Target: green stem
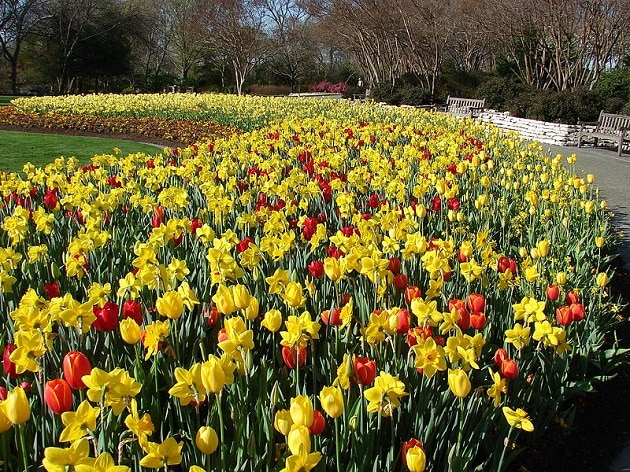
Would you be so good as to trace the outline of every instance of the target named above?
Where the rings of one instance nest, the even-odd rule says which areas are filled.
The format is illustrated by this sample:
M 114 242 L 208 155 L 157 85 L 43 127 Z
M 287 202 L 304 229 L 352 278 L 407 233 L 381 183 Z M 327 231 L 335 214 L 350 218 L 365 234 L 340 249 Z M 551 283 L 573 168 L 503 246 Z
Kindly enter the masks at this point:
M 461 444 L 463 439 L 464 419 L 464 399 L 460 397 L 460 416 L 458 437 L 456 455 L 457 453 L 457 457 L 460 457 L 461 449 Z
M 336 466 L 337 472 L 341 472 L 340 454 L 340 450 L 339 427 L 339 419 L 335 417 L 334 421 L 335 427 L 335 446 L 336 462 Z
M 498 466 L 497 470 L 500 472 L 502 469 L 502 465 L 504 460 L 505 454 L 506 451 L 510 443 L 510 436 L 513 429 L 513 427 L 510 427 L 507 437 L 504 443 L 504 447 L 503 447 Z
M 224 429 L 224 422 L 221 403 L 221 390 L 216 395 L 217 403 L 216 401 L 217 406 L 217 410 L 219 419 L 220 437 L 220 449 L 221 465 L 220 470 L 225 470 L 225 452 Z
M 22 424 L 18 426 L 20 440 L 20 444 L 22 455 L 23 469 L 25 472 L 29 470 L 29 463 L 28 450 L 26 446 L 26 441 L 24 429 L 26 425 Z

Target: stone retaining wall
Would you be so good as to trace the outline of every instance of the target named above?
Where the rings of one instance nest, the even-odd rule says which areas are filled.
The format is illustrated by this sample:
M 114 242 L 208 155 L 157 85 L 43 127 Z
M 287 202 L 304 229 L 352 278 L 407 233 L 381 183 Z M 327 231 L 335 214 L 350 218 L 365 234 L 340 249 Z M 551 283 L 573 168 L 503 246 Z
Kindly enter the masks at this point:
M 480 121 L 491 123 L 501 129 L 518 132 L 522 138 L 527 139 L 536 140 L 542 143 L 566 146 L 577 146 L 577 133 L 580 126 L 547 122 L 510 116 L 509 112 L 499 112 L 491 110 L 486 110 L 477 117 Z

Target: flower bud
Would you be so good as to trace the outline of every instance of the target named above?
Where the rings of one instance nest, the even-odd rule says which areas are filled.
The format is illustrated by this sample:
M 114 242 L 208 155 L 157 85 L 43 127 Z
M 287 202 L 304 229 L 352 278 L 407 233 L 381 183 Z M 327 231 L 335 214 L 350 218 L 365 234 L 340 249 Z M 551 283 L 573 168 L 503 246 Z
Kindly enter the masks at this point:
M 83 376 L 90 374 L 92 368 L 90 362 L 86 356 L 86 355 L 78 351 L 69 351 L 64 357 L 62 362 L 63 376 L 65 380 L 72 389 L 82 389 L 86 387 L 82 379 Z
M 71 410 L 73 405 L 73 400 L 70 385 L 64 379 L 54 379 L 45 383 L 44 392 L 43 391 L 44 400 L 49 409 L 58 415 L 64 412 Z
M 178 291 L 172 290 L 163 294 L 162 297 L 158 298 L 156 302 L 156 308 L 159 314 L 170 319 L 178 319 L 182 315 L 184 306 L 182 298 Z
M 276 412 L 274 419 L 274 429 L 284 436 L 288 435 L 290 430 L 293 423 L 289 410 L 284 409 Z
M 322 433 L 325 429 L 326 425 L 326 421 L 322 413 L 318 410 L 313 410 L 313 422 L 309 429 L 309 433 L 312 435 L 318 435 Z
M 263 320 L 260 324 L 267 329 L 272 332 L 277 332 L 280 328 L 282 324 L 282 315 L 280 311 L 276 309 L 273 309 L 266 312 Z
M 195 442 L 199 450 L 204 454 L 208 455 L 214 453 L 218 447 L 219 440 L 216 431 L 212 427 L 206 426 L 202 426 L 198 431 L 195 438 Z
M 7 398 L 0 406 L 6 416 L 12 424 L 17 425 L 25 423 L 30 418 L 30 405 L 23 388 L 19 387 L 16 387 L 8 393 Z
M 362 385 L 372 385 L 376 376 L 376 362 L 373 360 L 366 357 L 356 357 L 353 364 L 354 372 L 356 376 L 357 382 Z
M 325 412 L 332 418 L 338 418 L 343 412 L 344 408 L 343 397 L 340 389 L 333 386 L 327 386 L 322 389 L 319 396 L 321 405 Z
M 121 321 L 119 326 L 121 337 L 125 343 L 133 345 L 139 341 L 141 337 L 141 329 L 140 327 L 133 318 L 129 317 Z
M 460 398 L 465 398 L 469 394 L 472 387 L 470 380 L 466 372 L 462 369 L 458 368 L 453 370 L 449 368 L 448 375 L 448 384 L 450 389 L 454 395 Z

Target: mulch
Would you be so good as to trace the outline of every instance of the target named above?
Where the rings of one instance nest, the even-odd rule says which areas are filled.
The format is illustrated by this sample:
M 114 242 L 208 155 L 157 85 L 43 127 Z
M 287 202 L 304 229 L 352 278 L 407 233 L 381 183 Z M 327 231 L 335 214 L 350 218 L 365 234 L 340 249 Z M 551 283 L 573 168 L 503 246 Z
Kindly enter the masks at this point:
M 131 117 L 125 116 L 103 117 L 91 115 L 69 115 L 50 113 L 43 115 L 36 113 L 23 112 L 12 106 L 0 107 L 0 129 L 11 131 L 24 131 L 38 133 L 46 133 L 113 138 L 154 144 L 162 146 L 175 147 L 184 147 L 203 140 L 225 137 L 241 131 L 234 127 L 225 126 L 206 120 L 189 121 L 164 118 Z

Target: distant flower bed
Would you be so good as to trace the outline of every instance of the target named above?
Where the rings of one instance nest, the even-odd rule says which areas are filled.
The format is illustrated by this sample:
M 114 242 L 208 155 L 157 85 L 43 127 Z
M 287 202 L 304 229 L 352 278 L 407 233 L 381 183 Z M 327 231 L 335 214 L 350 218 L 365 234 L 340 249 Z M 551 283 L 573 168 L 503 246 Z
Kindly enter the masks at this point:
M 62 158 L 41 169 L 26 164 L 23 175 L 3 174 L 0 182 L 4 203 L 0 210 L 1 294 L 4 380 L 0 389 L 1 458 L 8 470 L 122 470 L 372 470 L 502 470 L 536 436 L 571 422 L 566 400 L 591 388 L 591 382 L 612 370 L 620 354 L 610 339 L 619 308 L 607 291 L 616 241 L 604 203 L 598 200 L 592 177 L 569 174 L 560 157 L 544 157 L 539 147 L 470 120 L 459 121 L 437 114 L 351 105 L 357 116 L 381 116 L 383 121 L 352 121 L 349 105 L 287 100 L 286 107 L 302 114 L 290 119 L 275 100 L 261 129 L 169 151 L 158 157 L 142 155 L 97 155 L 87 167 Z M 18 102 L 21 109 L 55 112 L 62 98 Z M 233 115 L 244 113 L 253 102 L 230 97 Z M 126 97 L 107 97 L 108 106 L 131 111 Z

